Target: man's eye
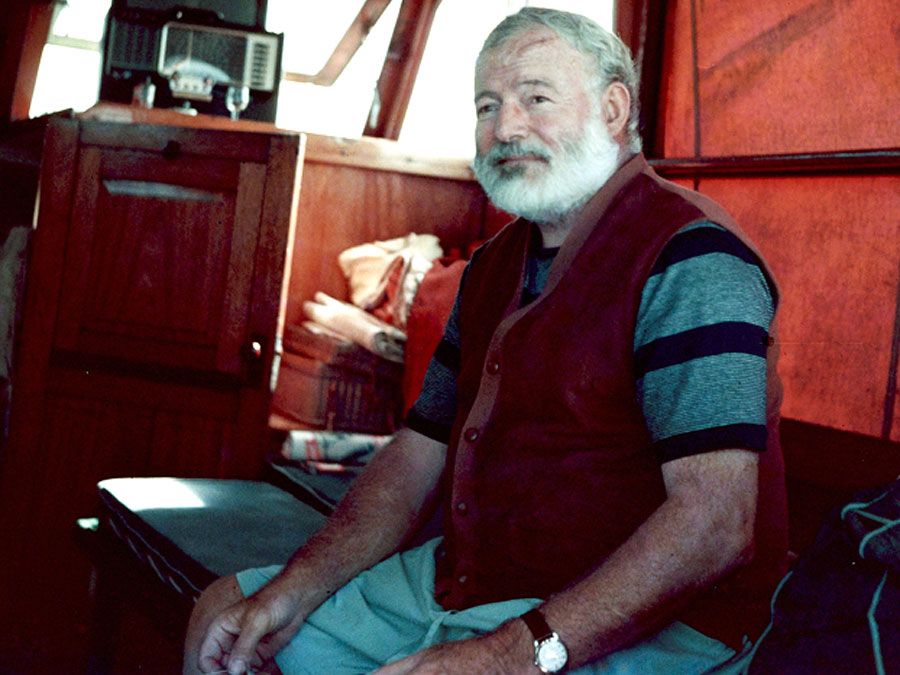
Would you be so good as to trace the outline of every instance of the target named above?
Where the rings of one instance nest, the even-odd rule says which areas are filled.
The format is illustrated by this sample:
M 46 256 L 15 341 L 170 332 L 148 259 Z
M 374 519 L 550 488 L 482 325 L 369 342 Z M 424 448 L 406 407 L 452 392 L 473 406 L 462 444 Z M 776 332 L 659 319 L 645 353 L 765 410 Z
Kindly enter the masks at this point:
M 476 112 L 479 117 L 482 117 L 490 114 L 496 111 L 497 107 L 496 103 L 487 103 L 476 106 Z
M 552 100 L 545 96 L 541 95 L 534 95 L 530 98 L 530 102 L 534 104 L 539 104 L 549 102 Z

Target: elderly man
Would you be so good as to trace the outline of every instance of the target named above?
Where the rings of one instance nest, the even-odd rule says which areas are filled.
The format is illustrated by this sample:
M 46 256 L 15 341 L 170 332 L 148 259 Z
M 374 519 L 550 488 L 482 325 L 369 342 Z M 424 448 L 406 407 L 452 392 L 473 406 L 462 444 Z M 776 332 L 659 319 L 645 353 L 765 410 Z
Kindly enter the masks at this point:
M 326 525 L 282 568 L 252 570 L 213 583 L 194 611 L 186 644 L 185 671 L 240 673 L 275 660 L 284 673 L 421 673 L 644 672 L 691 673 L 742 667 L 748 642 L 767 621 L 767 597 L 782 572 L 785 548 L 784 491 L 777 427 L 778 390 L 770 337 L 777 292 L 767 268 L 728 214 L 707 199 L 657 178 L 640 154 L 634 68 L 621 41 L 581 16 L 531 8 L 505 19 L 488 38 L 476 65 L 477 177 L 495 204 L 520 217 L 475 253 L 466 271 L 456 304 L 406 427 L 373 460 Z M 444 536 L 423 546 L 396 553 L 439 501 L 444 509 Z

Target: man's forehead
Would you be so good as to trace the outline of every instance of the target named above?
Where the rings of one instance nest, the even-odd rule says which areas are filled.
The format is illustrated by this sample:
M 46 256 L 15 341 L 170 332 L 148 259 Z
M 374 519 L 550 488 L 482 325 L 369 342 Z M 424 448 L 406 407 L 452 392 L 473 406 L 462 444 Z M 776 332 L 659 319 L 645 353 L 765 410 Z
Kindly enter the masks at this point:
M 501 66 L 529 56 L 538 51 L 549 48 L 553 48 L 561 44 L 568 46 L 566 42 L 553 30 L 542 26 L 532 28 L 521 31 L 508 37 L 498 45 L 486 51 L 482 56 L 481 61 L 484 65 L 488 64 Z
M 497 74 L 520 65 L 530 65 L 555 69 L 559 67 L 566 67 L 584 59 L 585 55 L 577 50 L 550 28 L 541 26 L 526 30 L 511 36 L 496 46 L 483 53 L 478 61 L 475 76 L 476 85 Z M 545 57 L 548 50 L 557 52 L 552 60 Z

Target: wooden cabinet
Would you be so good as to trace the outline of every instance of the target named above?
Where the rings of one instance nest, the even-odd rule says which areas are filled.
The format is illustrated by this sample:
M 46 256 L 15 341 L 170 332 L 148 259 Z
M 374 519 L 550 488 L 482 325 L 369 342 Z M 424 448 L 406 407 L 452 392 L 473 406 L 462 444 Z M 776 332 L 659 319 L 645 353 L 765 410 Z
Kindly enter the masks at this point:
M 297 135 L 81 120 L 54 120 L 48 129 L 43 157 L 38 215 L 28 275 L 23 323 L 14 376 L 11 434 L 3 453 L 0 520 L 13 550 L 3 554 L 17 584 L 30 576 L 29 595 L 43 572 L 48 593 L 84 586 L 85 570 L 70 542 L 74 519 L 94 512 L 97 480 L 115 475 L 255 476 L 271 441 L 267 427 L 271 366 L 288 261 L 302 137 Z

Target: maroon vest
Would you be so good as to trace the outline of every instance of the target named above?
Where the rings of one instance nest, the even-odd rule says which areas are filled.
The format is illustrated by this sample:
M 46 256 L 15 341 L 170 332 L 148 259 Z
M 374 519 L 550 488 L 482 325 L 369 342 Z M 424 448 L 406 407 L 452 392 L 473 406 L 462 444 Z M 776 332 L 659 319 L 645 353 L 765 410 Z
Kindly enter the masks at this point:
M 530 305 L 519 308 L 531 225 L 521 220 L 510 224 L 482 249 L 467 274 L 460 314 L 462 364 L 457 386 L 458 408 L 448 456 L 448 505 L 444 546 L 437 563 L 436 598 L 446 608 L 460 608 L 517 597 L 548 597 L 594 569 L 661 505 L 666 496 L 659 461 L 653 450 L 635 390 L 633 336 L 642 289 L 660 252 L 674 233 L 689 223 L 712 219 L 747 241 L 728 215 L 710 200 L 659 179 L 639 155 L 623 166 L 585 208 L 586 217 L 571 230 L 555 260 L 542 295 Z M 786 527 L 783 467 L 776 429 L 781 386 L 770 368 L 769 447 L 761 456 L 755 561 L 694 601 L 682 618 L 709 635 L 733 644 L 766 624 L 769 594 L 785 569 Z

